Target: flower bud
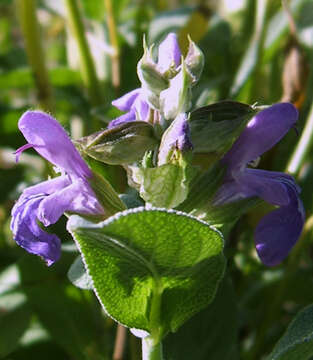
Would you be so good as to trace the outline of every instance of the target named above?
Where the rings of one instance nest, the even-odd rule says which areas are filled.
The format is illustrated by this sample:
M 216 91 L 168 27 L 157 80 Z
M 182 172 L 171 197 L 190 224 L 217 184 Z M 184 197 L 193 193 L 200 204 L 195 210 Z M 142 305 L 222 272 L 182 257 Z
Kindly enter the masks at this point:
M 164 116 L 166 120 L 175 119 L 178 114 L 188 111 L 191 105 L 191 91 L 190 87 L 192 82 L 192 78 L 188 72 L 186 65 L 184 61 L 182 61 L 182 65 L 180 71 L 175 77 L 170 80 L 170 86 L 165 90 L 160 93 L 160 111 Z
M 76 142 L 81 151 L 91 157 L 99 161 L 110 164 L 129 164 L 141 160 L 146 151 L 154 148 L 157 144 L 157 140 L 155 136 L 153 127 L 148 123 L 140 121 L 132 121 L 112 128 L 100 131 L 80 139 Z
M 162 138 L 158 156 L 158 166 L 178 160 L 179 154 L 184 156 L 191 151 L 193 147 L 190 138 L 190 133 L 187 116 L 183 113 L 178 115 L 165 132 Z
M 196 83 L 200 78 L 204 65 L 204 57 L 203 53 L 197 45 L 193 42 L 189 36 L 188 35 L 189 45 L 188 52 L 185 60 L 186 66 L 189 71 L 192 74 L 193 78 L 193 83 Z
M 152 54 L 152 45 L 149 49 L 144 41 L 144 53 L 137 65 L 137 73 L 140 80 L 142 84 L 142 87 L 146 88 L 156 95 L 159 95 L 161 91 L 168 87 L 168 83 L 167 79 L 163 76 L 159 70 L 158 71 L 157 64 L 153 61 Z

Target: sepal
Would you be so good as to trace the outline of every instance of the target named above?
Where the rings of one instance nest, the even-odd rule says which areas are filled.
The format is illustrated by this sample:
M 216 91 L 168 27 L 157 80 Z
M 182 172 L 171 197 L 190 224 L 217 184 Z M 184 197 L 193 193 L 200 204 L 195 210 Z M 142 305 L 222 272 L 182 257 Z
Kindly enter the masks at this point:
M 191 112 L 190 117 L 191 140 L 194 146 L 195 152 L 214 152 L 222 154 L 229 150 L 232 145 L 237 138 L 251 119 L 258 111 L 253 107 L 243 103 L 232 101 L 222 101 L 210 105 L 199 108 Z
M 204 55 L 203 53 L 197 45 L 193 42 L 189 36 L 188 35 L 189 45 L 188 52 L 185 61 L 187 68 L 192 75 L 193 77 L 193 84 L 197 82 L 200 78 L 203 70 L 204 64 Z
M 157 65 L 154 61 L 152 57 L 152 51 L 153 45 L 149 49 L 144 40 L 144 53 L 137 65 L 137 73 L 140 80 L 143 88 L 146 88 L 156 95 L 159 95 L 161 91 L 168 87 L 168 81 L 157 68 Z
M 154 132 L 153 126 L 146 122 L 140 121 L 132 121 L 114 127 L 110 129 L 103 130 L 77 140 L 76 142 L 81 152 L 99 161 L 110 164 L 126 164 L 141 160 L 146 151 L 152 149 L 156 146 L 157 142 Z

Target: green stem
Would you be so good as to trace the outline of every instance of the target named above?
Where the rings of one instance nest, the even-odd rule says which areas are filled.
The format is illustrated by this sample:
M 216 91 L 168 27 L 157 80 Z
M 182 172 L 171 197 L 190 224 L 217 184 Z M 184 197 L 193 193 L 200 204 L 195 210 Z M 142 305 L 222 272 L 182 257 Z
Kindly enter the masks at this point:
M 48 71 L 46 67 L 43 48 L 41 43 L 39 26 L 36 15 L 36 0 L 17 0 L 17 11 L 25 43 L 25 45 L 28 61 L 32 69 L 37 89 L 37 93 L 39 104 L 42 109 L 51 111 L 53 110 L 52 89 L 49 79 Z
M 155 287 L 151 302 L 150 319 L 151 335 L 147 337 L 142 339 L 142 360 L 163 360 L 162 343 L 161 344 L 162 334 L 162 330 L 160 326 L 161 302 L 162 295 L 163 289 L 162 285 L 159 279 L 155 275 Z
M 106 11 L 107 17 L 107 24 L 109 32 L 109 36 L 111 45 L 114 50 L 114 52 L 111 57 L 112 67 L 112 83 L 115 89 L 118 89 L 120 85 L 120 51 L 118 41 L 115 18 L 114 16 L 112 4 L 112 0 L 104 0 L 105 2 Z
M 101 90 L 98 79 L 96 73 L 95 67 L 90 51 L 86 37 L 83 23 L 78 6 L 77 1 L 75 0 L 65 0 L 65 3 L 67 11 L 69 26 L 74 38 L 75 38 L 78 46 L 81 67 L 82 75 L 83 80 L 87 88 L 91 103 L 95 106 L 100 105 L 102 97 L 101 94 Z
M 307 154 L 313 143 L 313 104 L 312 104 L 308 118 L 304 128 L 300 139 L 290 159 L 286 170 L 290 173 L 296 175 L 299 171 L 305 159 Z
M 142 339 L 142 360 L 163 360 L 162 349 L 162 343 L 160 342 L 155 342 L 151 337 L 147 337 Z

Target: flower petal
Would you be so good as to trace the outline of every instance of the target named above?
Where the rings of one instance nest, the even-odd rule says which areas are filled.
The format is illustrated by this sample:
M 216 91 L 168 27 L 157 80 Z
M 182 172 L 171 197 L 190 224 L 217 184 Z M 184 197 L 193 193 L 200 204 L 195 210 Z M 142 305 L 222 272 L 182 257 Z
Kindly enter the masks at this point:
M 271 204 L 277 205 L 281 206 L 288 205 L 289 201 L 288 189 L 283 180 L 285 174 L 281 173 L 271 174 L 271 172 L 269 171 L 254 169 L 247 168 L 240 176 L 236 181 L 240 187 L 242 193 L 245 194 L 245 197 L 251 197 L 256 196 L 261 198 L 267 202 Z
M 134 104 L 134 108 L 137 113 L 139 117 L 139 119 L 138 120 L 142 121 L 146 121 L 146 120 L 148 116 L 150 107 L 149 106 L 146 100 L 142 99 L 142 96 L 139 96 L 136 100 Z
M 32 195 L 49 195 L 53 192 L 58 191 L 67 186 L 71 183 L 70 179 L 66 176 L 59 176 L 57 177 L 29 187 L 24 190 L 21 196 L 22 197 L 29 197 Z
M 166 40 L 163 40 L 159 46 L 158 51 L 158 61 L 157 66 L 160 71 L 163 72 L 167 71 L 173 63 L 178 67 L 180 63 L 181 59 L 181 53 L 178 42 L 176 33 L 169 33 L 165 39 Z
M 190 131 L 188 122 L 186 114 L 182 113 L 176 117 L 176 118 L 168 128 L 164 134 L 163 134 L 159 151 L 158 160 L 158 164 L 159 166 L 167 162 L 167 158 L 171 152 L 175 149 L 177 149 L 183 152 L 190 150 L 193 148 L 190 138 Z
M 122 111 L 130 111 L 135 101 L 140 94 L 141 90 L 142 89 L 138 88 L 134 90 L 127 93 L 121 97 L 112 101 L 112 105 Z
M 294 125 L 298 118 L 298 111 L 291 103 L 278 103 L 260 112 L 252 119 L 223 159 L 231 168 L 241 167 L 254 160 L 275 145 L 290 129 Z
M 290 200 L 289 205 L 281 207 L 271 212 L 261 219 L 255 231 L 255 244 L 258 255 L 263 263 L 268 266 L 273 266 L 279 264 L 288 254 L 297 241 L 302 231 L 305 219 L 305 215 L 302 203 L 298 196 L 298 194 L 294 187 L 290 186 L 288 192 Z
M 241 200 L 245 198 L 245 194 L 242 193 L 242 190 L 239 184 L 235 181 L 225 181 L 220 187 L 217 191 L 214 197 L 213 201 L 213 205 L 216 206 L 222 205 L 228 203 Z
M 132 110 L 127 113 L 111 121 L 108 125 L 108 129 L 121 125 L 128 122 L 135 121 L 136 121 L 136 114 L 135 110 Z
M 68 174 L 75 175 L 79 177 L 90 177 L 92 174 L 87 165 L 81 157 L 79 153 L 72 143 L 70 139 L 63 128 L 54 118 L 47 114 L 39 111 L 27 111 L 20 119 L 18 125 L 20 130 L 28 142 L 33 145 L 33 146 L 38 153 L 50 162 L 65 170 Z
M 45 196 L 32 196 L 28 198 L 20 199 L 15 205 L 12 210 L 12 214 L 11 229 L 14 235 L 14 238 L 18 245 L 19 245 L 29 252 L 36 255 L 43 257 L 47 264 L 49 266 L 59 259 L 61 251 L 61 244 L 60 240 L 56 235 L 45 232 L 37 225 L 37 214 L 38 208 Z
M 103 210 L 88 183 L 82 179 L 77 179 L 70 185 L 59 191 L 55 192 L 49 196 L 45 197 L 40 204 L 38 210 L 38 219 L 46 226 L 54 223 L 67 211 L 80 213 L 78 214 L 94 215 L 103 213 Z

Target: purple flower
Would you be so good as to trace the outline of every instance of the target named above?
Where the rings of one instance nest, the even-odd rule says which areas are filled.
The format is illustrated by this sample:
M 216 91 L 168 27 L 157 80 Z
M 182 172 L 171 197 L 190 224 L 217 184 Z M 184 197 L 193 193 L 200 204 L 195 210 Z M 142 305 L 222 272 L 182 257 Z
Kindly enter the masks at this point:
M 39 154 L 57 167 L 61 175 L 55 178 L 25 189 L 12 210 L 12 217 L 11 228 L 16 242 L 29 252 L 41 256 L 49 266 L 59 259 L 61 243 L 57 236 L 46 232 L 38 225 L 38 220 L 45 226 L 55 223 L 65 211 L 88 215 L 96 215 L 104 212 L 87 180 L 92 177 L 92 173 L 72 143 L 62 126 L 52 117 L 40 111 L 27 111 L 20 119 L 18 125 L 28 143 L 17 150 L 16 155 L 17 160 L 23 151 L 31 147 L 35 149 Z
M 110 128 L 132 121 L 140 120 L 141 121 L 145 121 L 149 114 L 149 109 L 150 109 L 149 105 L 145 99 L 144 92 L 142 88 L 138 88 L 134 90 L 113 101 L 112 100 L 112 105 L 119 109 L 119 110 L 128 112 L 113 120 L 109 123 L 108 128 Z M 139 117 L 137 120 L 137 116 Z
M 247 168 L 248 164 L 252 162 L 282 139 L 282 138 L 297 121 L 298 113 L 295 107 L 289 103 L 278 103 L 260 112 L 250 121 L 245 129 L 222 160 L 223 164 L 227 166 L 224 182 L 215 197 L 214 204 L 219 205 L 250 197 L 259 197 L 269 203 L 280 207 L 262 218 L 257 227 L 254 234 L 257 253 L 264 264 L 271 266 L 279 264 L 288 254 L 300 236 L 305 218 L 303 205 L 299 197 L 300 190 L 292 176 L 283 173 Z
M 182 113 L 176 118 L 165 132 L 162 137 L 161 143 L 158 156 L 158 166 L 162 165 L 168 162 L 174 150 L 178 150 L 183 153 L 193 150 L 193 146 L 190 139 L 190 130 L 186 113 Z

